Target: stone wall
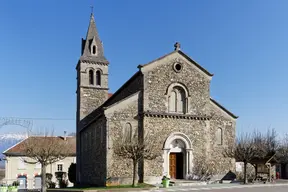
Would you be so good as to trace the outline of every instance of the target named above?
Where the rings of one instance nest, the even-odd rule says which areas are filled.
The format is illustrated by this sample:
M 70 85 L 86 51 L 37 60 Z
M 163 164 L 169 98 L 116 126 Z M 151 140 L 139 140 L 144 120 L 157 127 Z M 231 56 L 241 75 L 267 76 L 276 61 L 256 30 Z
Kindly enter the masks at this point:
M 106 149 L 106 120 L 105 116 L 98 119 L 93 123 L 80 132 L 81 138 L 81 184 L 86 184 L 98 186 L 104 186 L 106 181 L 106 175 L 107 167 L 106 163 L 107 159 L 106 154 L 107 154 Z
M 234 172 L 235 170 L 235 161 L 232 159 L 228 158 L 224 158 L 223 155 L 225 151 L 229 146 L 233 146 L 235 142 L 235 135 L 236 123 L 234 119 L 230 117 L 223 111 L 217 107 L 210 104 L 211 116 L 210 125 L 211 139 L 210 141 L 212 150 L 211 151 L 211 158 L 220 173 L 226 172 L 230 170 Z M 217 128 L 221 128 L 223 132 L 223 144 L 221 145 L 217 145 L 216 140 L 216 136 L 215 136 Z
M 91 88 L 80 88 L 80 106 L 79 110 L 80 114 L 80 119 L 84 118 L 100 106 L 106 101 L 108 97 L 108 93 L 107 90 L 102 90 Z
M 115 139 L 123 136 L 123 128 L 126 123 L 131 123 L 134 133 L 139 133 L 143 131 L 151 136 L 151 144 L 155 145 L 164 155 L 163 148 L 166 139 L 174 132 L 179 132 L 188 136 L 192 143 L 192 162 L 200 161 L 203 159 L 209 159 L 219 174 L 223 174 L 234 168 L 233 160 L 224 157 L 223 154 L 225 149 L 234 143 L 235 137 L 235 120 L 217 106 L 213 105 L 210 100 L 210 78 L 199 69 L 191 64 L 179 54 L 175 53 L 170 55 L 166 58 L 159 60 L 149 66 L 143 67 L 121 88 L 107 102 L 106 108 L 103 108 L 106 117 L 103 116 L 81 132 L 82 147 L 81 160 L 82 171 L 81 180 L 91 184 L 95 184 L 100 185 L 104 184 L 105 178 L 126 178 L 131 179 L 133 169 L 131 160 L 118 157 L 113 150 L 113 146 Z M 168 114 L 168 103 L 167 88 L 173 84 L 180 84 L 185 88 L 188 93 L 188 112 L 185 114 Z M 138 172 L 146 177 L 160 177 L 164 175 L 163 168 L 163 156 L 151 161 L 145 160 L 144 165 L 140 164 Z M 215 138 L 216 132 L 219 127 L 223 129 L 223 145 L 218 145 Z M 82 91 L 88 95 L 84 103 L 91 103 L 96 102 L 96 97 L 100 97 L 103 95 L 95 95 Z M 180 63 L 183 69 L 177 72 L 173 68 L 174 63 Z M 101 127 L 104 128 L 106 142 L 101 143 Z M 82 145 L 89 145 L 88 149 Z M 145 115 L 149 113 L 153 115 Z M 100 134 L 96 131 L 100 130 Z
M 150 141 L 161 150 L 163 149 L 165 141 L 173 132 L 180 132 L 188 136 L 192 142 L 192 149 L 193 159 L 202 158 L 206 155 L 207 151 L 207 146 L 208 144 L 206 139 L 207 131 L 206 127 L 207 125 L 205 121 L 199 120 L 180 119 L 172 118 L 145 117 L 144 120 L 145 132 L 147 132 L 156 140 Z M 149 161 L 147 160 L 145 161 L 144 176 L 162 176 L 169 173 L 163 173 L 163 162 L 159 161 L 159 159 Z
M 108 98 L 108 65 L 93 64 L 93 63 L 78 61 L 80 62 L 77 69 L 77 100 L 78 106 L 77 110 L 79 110 L 79 120 L 83 119 L 85 117 L 104 103 Z M 98 71 L 98 69 L 101 73 L 101 84 L 100 86 L 96 85 L 96 71 Z M 89 84 L 89 70 L 93 70 L 94 72 L 94 84 L 92 85 Z
M 116 140 L 122 137 L 123 137 L 123 127 L 124 129 L 126 123 L 130 123 L 132 126 L 133 134 L 138 134 L 138 100 L 136 101 L 131 102 L 127 105 L 124 105 L 120 107 L 121 108 L 112 112 L 114 113 L 108 114 L 107 113 L 108 118 L 108 122 L 109 128 L 108 132 L 109 138 L 107 159 L 109 160 L 107 162 L 108 166 L 107 173 L 107 177 L 118 178 L 122 177 L 121 178 L 121 179 L 126 178 L 131 182 L 132 174 L 133 169 L 132 160 L 128 159 L 125 159 L 116 155 L 113 150 L 113 146 L 115 141 Z
M 189 94 L 188 113 L 189 114 L 197 115 L 208 114 L 209 110 L 208 106 L 210 95 L 210 79 L 185 60 L 178 54 L 175 53 L 153 64 L 149 64 L 156 66 L 149 69 L 145 70 L 144 75 L 144 111 L 163 112 L 168 112 L 168 99 L 166 93 L 169 86 L 173 83 L 179 83 L 183 85 L 187 89 Z M 172 66 L 176 63 L 180 63 L 182 66 L 182 70 L 178 72 L 174 71 Z

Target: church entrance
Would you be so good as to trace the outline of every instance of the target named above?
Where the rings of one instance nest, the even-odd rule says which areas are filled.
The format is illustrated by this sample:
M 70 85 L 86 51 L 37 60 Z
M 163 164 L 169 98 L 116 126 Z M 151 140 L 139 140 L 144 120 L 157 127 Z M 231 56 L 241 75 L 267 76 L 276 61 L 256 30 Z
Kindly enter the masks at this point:
M 192 173 L 193 161 L 192 147 L 192 143 L 187 135 L 184 134 L 179 132 L 174 132 L 167 138 L 164 144 L 163 155 L 163 175 L 170 177 L 172 179 L 185 179 L 189 178 L 190 174 Z
M 170 177 L 173 179 L 183 179 L 184 157 L 183 153 L 170 153 L 169 157 L 169 161 L 170 169 L 169 167 Z

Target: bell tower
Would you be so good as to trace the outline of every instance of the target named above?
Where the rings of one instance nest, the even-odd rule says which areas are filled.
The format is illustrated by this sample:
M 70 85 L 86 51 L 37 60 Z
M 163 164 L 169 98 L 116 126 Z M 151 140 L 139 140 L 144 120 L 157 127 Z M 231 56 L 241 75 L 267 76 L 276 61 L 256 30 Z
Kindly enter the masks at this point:
M 81 157 L 82 159 L 81 152 L 82 148 L 81 143 L 80 121 L 87 116 L 96 109 L 100 107 L 108 98 L 108 67 L 109 63 L 105 57 L 102 42 L 99 37 L 95 22 L 93 10 L 90 17 L 90 21 L 86 37 L 86 39 L 82 39 L 81 54 L 80 58 L 76 67 L 77 73 L 77 88 L 76 92 L 77 96 L 76 128 L 76 162 L 77 160 L 76 169 L 76 179 L 77 184 L 81 183 Z
M 103 45 L 98 34 L 93 13 L 92 13 L 90 17 L 90 21 L 86 37 L 86 39 L 82 39 L 81 56 L 79 60 L 76 68 L 77 72 L 77 122 L 81 121 L 84 118 L 100 106 L 107 100 L 108 96 L 108 67 L 109 63 L 104 55 Z

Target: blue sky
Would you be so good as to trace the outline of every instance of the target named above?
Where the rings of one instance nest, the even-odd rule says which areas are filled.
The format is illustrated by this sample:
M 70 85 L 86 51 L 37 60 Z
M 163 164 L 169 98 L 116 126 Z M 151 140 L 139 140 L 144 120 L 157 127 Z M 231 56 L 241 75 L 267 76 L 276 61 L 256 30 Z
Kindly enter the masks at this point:
M 182 50 L 199 63 L 210 72 L 214 74 L 211 85 L 211 96 L 241 118 L 237 119 L 237 132 L 250 131 L 253 127 L 264 131 L 269 127 L 275 128 L 280 134 L 284 133 L 288 125 L 288 92 L 287 85 L 288 53 L 287 0 L 241 0 L 236 1 L 226 0 L 211 1 L 205 0 L 156 0 L 137 1 L 133 0 L 118 1 L 106 0 L 94 0 L 94 10 L 97 27 L 104 45 L 105 53 L 110 62 L 109 77 L 110 92 L 115 92 L 137 69 L 137 65 L 144 64 L 173 50 L 173 44 L 177 41 L 181 42 Z M 53 128 L 57 134 L 62 134 L 64 130 L 72 133 L 75 129 L 76 97 L 76 72 L 75 67 L 80 55 L 80 48 L 81 38 L 85 37 L 89 21 L 91 0 L 32 0 L 26 1 L 18 0 L 0 1 L 0 55 L 1 61 L 0 80 L 1 92 L 0 107 L 0 117 L 11 117 L 53 118 L 65 120 L 33 120 L 33 126 L 39 128 Z M 0 129 L 0 133 L 20 131 L 19 126 L 5 126 Z

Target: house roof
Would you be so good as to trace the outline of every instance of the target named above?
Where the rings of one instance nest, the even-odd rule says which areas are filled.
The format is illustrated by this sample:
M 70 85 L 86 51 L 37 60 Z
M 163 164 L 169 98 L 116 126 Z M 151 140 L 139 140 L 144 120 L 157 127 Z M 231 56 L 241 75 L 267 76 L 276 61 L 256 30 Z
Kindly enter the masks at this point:
M 108 98 L 110 98 L 113 94 L 114 93 L 108 93 Z
M 251 163 L 256 164 L 263 164 L 270 163 L 274 164 L 277 163 L 276 154 L 275 152 L 271 152 L 265 156 L 261 158 L 262 157 L 256 157 L 252 159 L 251 158 Z
M 52 140 L 54 142 L 59 142 L 60 144 L 66 142 L 68 142 L 68 145 L 70 145 L 68 153 L 72 156 L 76 155 L 76 137 L 67 136 L 65 142 L 64 137 L 42 136 L 32 136 L 23 140 L 11 147 L 4 151 L 3 154 L 7 156 L 21 156 L 25 155 L 25 142 L 30 142 L 32 141 L 36 143 L 39 143 L 40 145 L 51 144 Z

